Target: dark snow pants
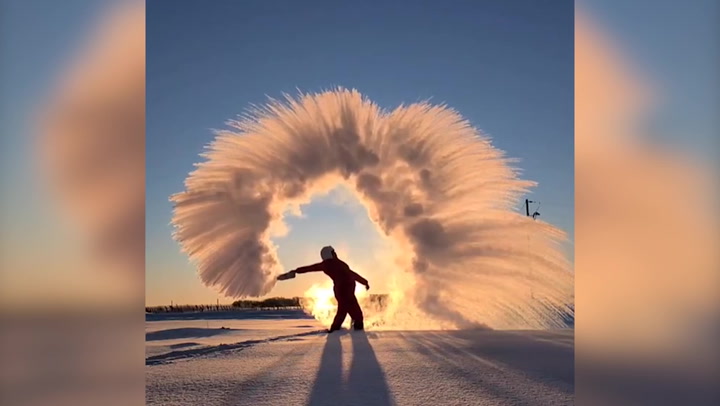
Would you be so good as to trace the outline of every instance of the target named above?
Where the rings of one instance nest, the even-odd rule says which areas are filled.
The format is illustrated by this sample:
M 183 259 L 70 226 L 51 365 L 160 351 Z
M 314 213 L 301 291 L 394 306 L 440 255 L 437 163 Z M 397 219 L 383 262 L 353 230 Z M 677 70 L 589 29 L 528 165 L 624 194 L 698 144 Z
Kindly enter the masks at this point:
M 363 314 L 354 292 L 354 287 L 345 287 L 341 288 L 336 286 L 334 290 L 335 297 L 338 304 L 337 312 L 331 326 L 330 330 L 339 330 L 347 315 L 349 314 L 353 323 L 353 328 L 363 328 Z

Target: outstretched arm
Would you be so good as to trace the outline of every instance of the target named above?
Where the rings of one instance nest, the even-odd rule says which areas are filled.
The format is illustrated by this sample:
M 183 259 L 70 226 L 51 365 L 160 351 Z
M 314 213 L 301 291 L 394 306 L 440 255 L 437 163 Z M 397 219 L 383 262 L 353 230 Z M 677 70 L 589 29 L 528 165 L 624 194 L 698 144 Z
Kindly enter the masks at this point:
M 354 280 L 363 285 L 368 289 L 369 289 L 369 282 L 364 278 L 355 272 L 351 270 L 349 270 L 354 279 Z
M 293 271 L 299 274 L 313 272 L 323 271 L 323 263 L 322 262 L 298 268 Z

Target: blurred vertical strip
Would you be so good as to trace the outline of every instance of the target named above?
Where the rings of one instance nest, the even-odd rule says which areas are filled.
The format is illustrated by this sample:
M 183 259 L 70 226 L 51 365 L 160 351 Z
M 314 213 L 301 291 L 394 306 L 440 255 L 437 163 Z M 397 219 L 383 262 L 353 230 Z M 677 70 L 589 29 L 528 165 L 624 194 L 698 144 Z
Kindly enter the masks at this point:
M 720 52 L 720 2 L 702 0 L 687 2 L 637 0 L 633 2 L 603 1 L 579 1 L 576 16 L 576 168 L 576 396 L 578 404 L 622 405 L 627 404 L 668 405 L 691 405 L 720 404 L 717 383 L 720 335 L 720 227 L 718 211 L 718 131 Z
M 144 405 L 144 303 L 145 33 L 144 1 L 45 0 L 5 0 L 0 3 L 0 128 L 2 132 L 0 230 L 0 360 L 0 402 L 4 405 Z

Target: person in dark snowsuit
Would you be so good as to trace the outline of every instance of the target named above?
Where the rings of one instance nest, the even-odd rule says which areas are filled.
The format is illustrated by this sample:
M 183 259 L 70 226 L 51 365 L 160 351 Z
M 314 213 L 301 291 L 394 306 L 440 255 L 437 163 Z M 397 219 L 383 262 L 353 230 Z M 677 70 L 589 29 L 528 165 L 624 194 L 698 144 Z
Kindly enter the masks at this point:
M 369 282 L 364 278 L 353 271 L 350 268 L 346 263 L 338 258 L 334 249 L 330 246 L 322 247 L 321 254 L 322 262 L 311 265 L 298 268 L 288 273 L 293 275 L 305 273 L 322 271 L 333 280 L 334 285 L 333 290 L 338 306 L 336 315 L 328 332 L 338 331 L 349 313 L 352 320 L 353 329 L 358 330 L 364 330 L 362 310 L 355 295 L 355 283 L 357 282 L 365 286 L 369 291 Z

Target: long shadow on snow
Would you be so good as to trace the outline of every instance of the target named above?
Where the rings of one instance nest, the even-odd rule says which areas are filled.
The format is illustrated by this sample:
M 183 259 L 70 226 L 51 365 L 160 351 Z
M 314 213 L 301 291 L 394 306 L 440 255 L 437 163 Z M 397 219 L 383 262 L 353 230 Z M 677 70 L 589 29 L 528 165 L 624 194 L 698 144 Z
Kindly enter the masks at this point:
M 339 333 L 329 334 L 324 348 L 315 382 L 307 406 L 340 405 L 365 405 L 390 406 L 395 404 L 388 388 L 385 376 L 365 332 L 360 331 L 350 333 L 353 354 L 347 382 L 343 383 L 342 354 L 342 348 Z

